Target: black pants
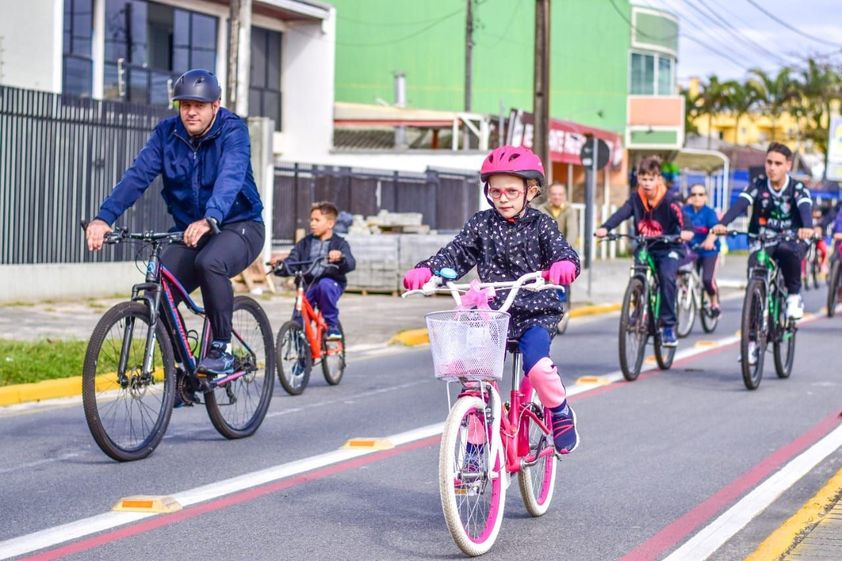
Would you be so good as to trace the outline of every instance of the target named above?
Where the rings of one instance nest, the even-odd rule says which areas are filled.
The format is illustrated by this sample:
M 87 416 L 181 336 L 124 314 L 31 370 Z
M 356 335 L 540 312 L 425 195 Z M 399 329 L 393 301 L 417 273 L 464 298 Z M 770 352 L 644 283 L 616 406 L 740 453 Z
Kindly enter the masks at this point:
M 717 267 L 719 254 L 704 255 L 700 255 L 690 250 L 682 264 L 691 263 L 701 271 L 702 283 L 708 295 L 716 296 L 718 289 L 715 279 L 715 274 Z
M 676 285 L 676 278 L 678 269 L 684 257 L 684 248 L 672 248 L 662 249 L 658 248 L 648 250 L 656 266 L 661 294 L 660 319 L 664 326 L 672 326 L 676 325 L 675 303 L 677 290 Z
M 255 221 L 245 221 L 223 225 L 219 234 L 210 233 L 203 237 L 196 249 L 182 245 L 170 245 L 161 256 L 161 262 L 182 284 L 189 294 L 200 286 L 206 313 L 211 325 L 214 340 L 229 342 L 231 338 L 231 330 L 233 311 L 233 288 L 229 279 L 244 270 L 256 259 L 263 247 L 265 232 L 264 223 Z
M 806 253 L 806 245 L 800 241 L 783 241 L 773 246 L 767 246 L 766 250 L 769 256 L 775 260 L 780 268 L 783 275 L 786 287 L 789 294 L 799 294 L 801 289 L 801 262 Z M 749 271 L 756 265 L 756 251 L 750 254 L 748 263 Z

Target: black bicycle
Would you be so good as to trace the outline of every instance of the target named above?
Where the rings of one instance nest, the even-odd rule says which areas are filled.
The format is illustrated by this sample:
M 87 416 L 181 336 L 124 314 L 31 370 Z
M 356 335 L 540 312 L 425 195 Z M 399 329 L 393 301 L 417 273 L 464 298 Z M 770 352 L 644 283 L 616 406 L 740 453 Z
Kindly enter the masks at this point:
M 169 244 L 182 243 L 182 232 L 156 233 L 152 232 L 134 233 L 116 229 L 105 237 L 105 244 L 142 243 L 151 250 L 145 267 L 146 281 L 133 286 L 131 300 L 117 304 L 106 312 L 95 327 L 86 351 L 83 370 L 83 403 L 87 424 L 96 442 L 105 454 L 118 461 L 131 461 L 144 458 L 153 452 L 165 434 L 177 395 L 184 406 L 204 402 L 212 424 L 223 437 L 234 439 L 252 435 L 262 423 L 272 398 L 274 362 L 271 325 L 262 307 L 250 297 L 235 296 L 232 329 L 232 352 L 235 357 L 234 373 L 213 378 L 197 371 L 197 364 L 209 349 L 212 336 L 209 320 L 169 270 L 160 263 L 161 250 Z M 204 318 L 201 336 L 195 331 L 187 329 L 173 294 L 178 294 L 191 312 Z
M 631 274 L 624 297 L 621 312 L 619 328 L 619 356 L 621 369 L 625 380 L 635 381 L 640 373 L 645 354 L 646 345 L 649 337 L 653 338 L 656 362 L 661 370 L 670 369 L 677 347 L 664 345 L 658 323 L 661 305 L 661 297 L 656 266 L 649 250 L 652 245 L 659 243 L 673 243 L 681 240 L 680 235 L 666 235 L 649 237 L 610 233 L 602 239 L 610 241 L 624 237 L 635 241 L 637 245 L 636 258 L 631 268 Z
M 744 384 L 748 390 L 756 390 L 762 379 L 765 355 L 769 343 L 772 343 L 775 367 L 778 378 L 788 378 L 792 370 L 794 359 L 797 328 L 796 321 L 785 317 L 785 305 L 788 292 L 785 286 L 782 272 L 777 264 L 767 251 L 767 246 L 776 242 L 798 240 L 794 233 L 788 232 L 781 233 L 765 231 L 760 234 L 748 234 L 749 238 L 755 240 L 759 246 L 753 253 L 753 264 L 750 269 L 741 318 L 741 367 Z M 729 231 L 729 235 L 736 235 L 742 232 Z

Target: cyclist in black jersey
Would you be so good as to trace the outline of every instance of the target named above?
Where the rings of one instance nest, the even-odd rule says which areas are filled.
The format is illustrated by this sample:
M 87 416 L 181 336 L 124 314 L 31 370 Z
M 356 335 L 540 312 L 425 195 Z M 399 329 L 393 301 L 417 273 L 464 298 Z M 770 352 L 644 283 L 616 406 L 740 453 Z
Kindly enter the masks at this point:
M 727 233 L 726 226 L 751 205 L 752 209 L 749 225 L 749 233 L 756 234 L 763 230 L 778 232 L 797 232 L 798 240 L 782 241 L 767 247 L 768 253 L 778 264 L 781 269 L 788 292 L 786 308 L 786 316 L 795 320 L 803 318 L 803 305 L 800 294 L 801 286 L 801 273 L 800 264 L 806 252 L 807 246 L 805 242 L 813 236 L 812 219 L 812 203 L 809 190 L 800 182 L 793 179 L 789 174 L 793 159 L 792 151 L 785 145 L 771 142 L 767 150 L 765 165 L 766 176 L 760 176 L 741 193 L 738 199 L 712 230 L 719 235 Z M 753 265 L 754 254 L 751 254 L 749 268 Z

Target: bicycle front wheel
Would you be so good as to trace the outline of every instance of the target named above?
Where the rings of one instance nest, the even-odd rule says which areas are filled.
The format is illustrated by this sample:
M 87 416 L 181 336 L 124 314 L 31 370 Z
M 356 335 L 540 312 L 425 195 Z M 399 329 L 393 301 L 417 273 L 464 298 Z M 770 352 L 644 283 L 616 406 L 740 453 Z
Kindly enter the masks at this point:
M 712 333 L 717 327 L 719 320 L 719 315 L 713 316 L 712 311 L 710 297 L 705 290 L 701 290 L 701 296 L 702 304 L 700 312 L 700 318 L 703 329 L 705 333 Z
M 272 398 L 274 363 L 274 352 L 271 327 L 268 318 L 259 303 L 247 296 L 237 296 L 234 300 L 234 308 L 232 324 L 232 352 L 235 358 L 235 370 L 245 372 L 242 376 L 216 387 L 213 392 L 206 394 L 206 407 L 212 423 L 219 433 L 229 439 L 243 438 L 254 434 L 264 419 Z
M 324 377 L 328 384 L 333 385 L 339 384 L 343 376 L 346 364 L 345 338 L 343 329 L 340 322 L 336 326 L 341 336 L 337 339 L 326 339 L 326 334 L 323 334 L 322 345 L 322 354 L 321 365 Z
M 664 370 L 670 369 L 672 365 L 676 351 L 676 347 L 672 346 L 670 347 L 663 345 L 660 332 L 656 332 L 654 339 L 655 358 L 659 369 Z
M 496 540 L 502 522 L 505 503 L 506 486 L 503 481 L 505 470 L 501 445 L 497 447 L 499 451 L 496 458 L 490 458 L 491 438 L 499 439 L 499 435 L 491 433 L 491 423 L 486 420 L 484 401 L 477 397 L 464 397 L 457 400 L 450 412 L 444 426 L 440 450 L 439 465 L 440 496 L 446 524 L 454 541 L 463 552 L 470 556 L 482 555 L 490 549 Z
M 791 374 L 794 362 L 796 339 L 796 328 L 793 321 L 789 320 L 785 317 L 783 296 L 779 300 L 777 321 L 775 327 L 775 336 L 773 340 L 773 354 L 776 373 L 779 378 L 788 378 Z
M 624 298 L 621 313 L 619 328 L 619 356 L 621 368 L 624 378 L 628 381 L 634 381 L 639 376 L 645 352 L 646 342 L 648 338 L 647 312 L 647 299 L 646 290 L 643 280 L 638 277 L 632 277 L 629 281 Z
M 175 377 L 174 356 L 170 340 L 162 323 L 158 323 L 153 337 L 152 372 L 145 372 L 143 367 L 150 324 L 149 309 L 143 303 L 123 302 L 109 309 L 96 325 L 86 350 L 82 376 L 82 396 L 86 421 L 94 439 L 104 453 L 118 461 L 131 461 L 144 458 L 151 454 L 164 436 L 172 412 L 175 393 Z
M 310 347 L 303 329 L 299 323 L 291 320 L 282 325 L 277 335 L 275 349 L 278 378 L 283 388 L 291 395 L 300 395 L 308 385 L 313 361 Z
M 676 333 L 679 338 L 684 338 L 688 336 L 692 330 L 697 311 L 696 304 L 688 272 L 680 275 L 677 282 L 676 309 L 677 320 L 676 329 Z
M 765 301 L 765 285 L 761 279 L 751 279 L 748 284 L 742 310 L 741 327 L 741 369 L 744 383 L 747 389 L 755 391 L 761 382 L 765 355 L 767 336 L 764 316 L 766 312 Z
M 534 465 L 522 467 L 518 477 L 521 495 L 525 506 L 530 515 L 534 517 L 542 516 L 548 509 L 553 497 L 557 464 L 554 453 L 538 459 Z M 524 414 L 521 426 L 521 434 L 519 438 L 528 439 L 528 457 L 535 458 L 544 450 L 554 448 L 552 432 L 546 433 L 533 421 Z M 542 405 L 536 393 L 533 389 L 530 401 L 526 405 L 550 428 L 552 424 L 550 410 Z

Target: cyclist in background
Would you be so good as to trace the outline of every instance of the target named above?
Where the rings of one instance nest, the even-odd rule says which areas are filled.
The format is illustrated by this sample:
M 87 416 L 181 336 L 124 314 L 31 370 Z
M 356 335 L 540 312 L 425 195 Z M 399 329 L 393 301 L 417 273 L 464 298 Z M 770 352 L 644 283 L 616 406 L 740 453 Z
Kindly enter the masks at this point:
M 105 235 L 112 231 L 111 225 L 138 200 L 158 175 L 163 177 L 162 196 L 175 222 L 175 230 L 184 231 L 184 245 L 170 245 L 161 256 L 161 264 L 172 272 L 188 293 L 200 286 L 204 305 L 213 333 L 210 350 L 197 366 L 200 372 L 213 375 L 226 375 L 233 372 L 234 358 L 230 349 L 233 312 L 233 289 L 229 279 L 241 272 L 256 259 L 263 247 L 265 230 L 261 215 L 263 206 L 253 177 L 248 130 L 244 120 L 220 105 L 221 89 L 215 76 L 206 70 L 194 69 L 183 74 L 174 84 L 173 100 L 178 101 L 179 115 L 162 120 L 155 128 L 146 144 L 110 195 L 103 201 L 95 218 L 85 228 L 88 250 L 97 251 L 102 248 Z M 207 235 L 215 229 L 219 230 L 218 235 Z
M 571 284 L 580 272 L 578 256 L 558 230 L 556 223 L 548 216 L 529 206 L 529 202 L 539 194 L 544 178 L 544 169 L 540 158 L 525 147 L 501 146 L 490 153 L 483 162 L 481 172 L 485 195 L 492 208 L 474 214 L 455 238 L 432 257 L 419 263 L 404 276 L 403 283 L 408 290 L 418 289 L 431 279 L 434 271 L 450 268 L 456 271 L 457 278 L 463 276 L 475 266 L 482 282 L 514 281 L 525 274 L 543 269 L 551 284 Z M 579 443 L 575 415 L 566 398 L 566 391 L 557 369 L 550 356 L 550 343 L 560 319 L 562 308 L 556 292 L 550 290 L 536 292 L 520 291 L 510 309 L 509 337 L 518 339 L 523 358 L 524 371 L 544 406 L 551 409 L 555 448 L 560 453 L 571 453 Z M 492 309 L 502 304 L 502 297 L 491 302 Z
M 649 156 L 642 159 L 637 168 L 638 190 L 599 228 L 595 232 L 595 237 L 602 238 L 628 218 L 633 218 L 635 231 L 642 236 L 680 235 L 682 240 L 689 241 L 693 236 L 693 232 L 685 224 L 683 211 L 679 199 L 667 193 L 667 187 L 661 173 L 662 163 L 658 156 Z M 662 301 L 659 318 L 663 326 L 662 339 L 664 346 L 671 347 L 677 346 L 675 303 L 676 297 L 676 277 L 681 262 L 685 254 L 683 242 L 666 243 L 662 242 L 651 245 L 649 250 L 657 269 Z
M 766 177 L 760 176 L 741 193 L 738 199 L 713 229 L 714 234 L 721 235 L 727 233 L 727 225 L 740 215 L 751 205 L 752 211 L 748 232 L 757 235 L 761 229 L 774 232 L 796 232 L 799 240 L 781 241 L 767 246 L 768 253 L 780 266 L 788 292 L 785 317 L 797 320 L 803 318 L 803 304 L 800 293 L 801 287 L 801 262 L 806 252 L 806 243 L 814 234 L 812 226 L 812 204 L 809 191 L 802 183 L 793 179 L 789 174 L 792 166 L 793 154 L 787 146 L 779 143 L 772 143 L 768 146 L 765 162 Z M 749 269 L 755 265 L 756 253 L 752 253 L 749 258 Z
M 295 245 L 286 260 L 290 262 L 304 262 L 308 264 L 290 265 L 274 269 L 277 276 L 288 276 L 296 271 L 309 269 L 313 262 L 326 258 L 326 262 L 316 264 L 304 278 L 307 288 L 307 299 L 315 303 L 321 311 L 328 326 L 327 339 L 332 340 L 340 339 L 338 302 L 347 284 L 346 274 L 354 270 L 356 263 L 348 243 L 343 237 L 334 233 L 334 227 L 339 213 L 337 207 L 329 202 L 318 202 L 312 205 L 310 215 L 310 235 L 306 236 Z
M 719 258 L 720 242 L 717 236 L 711 232 L 711 228 L 718 223 L 718 217 L 715 210 L 707 204 L 707 190 L 703 184 L 695 184 L 690 187 L 688 202 L 684 207 L 687 226 L 692 228 L 694 236 L 690 243 L 692 248 L 688 255 L 689 261 L 701 269 L 704 288 L 710 298 L 711 310 L 712 317 L 717 317 L 720 313 L 717 286 L 715 276 Z

